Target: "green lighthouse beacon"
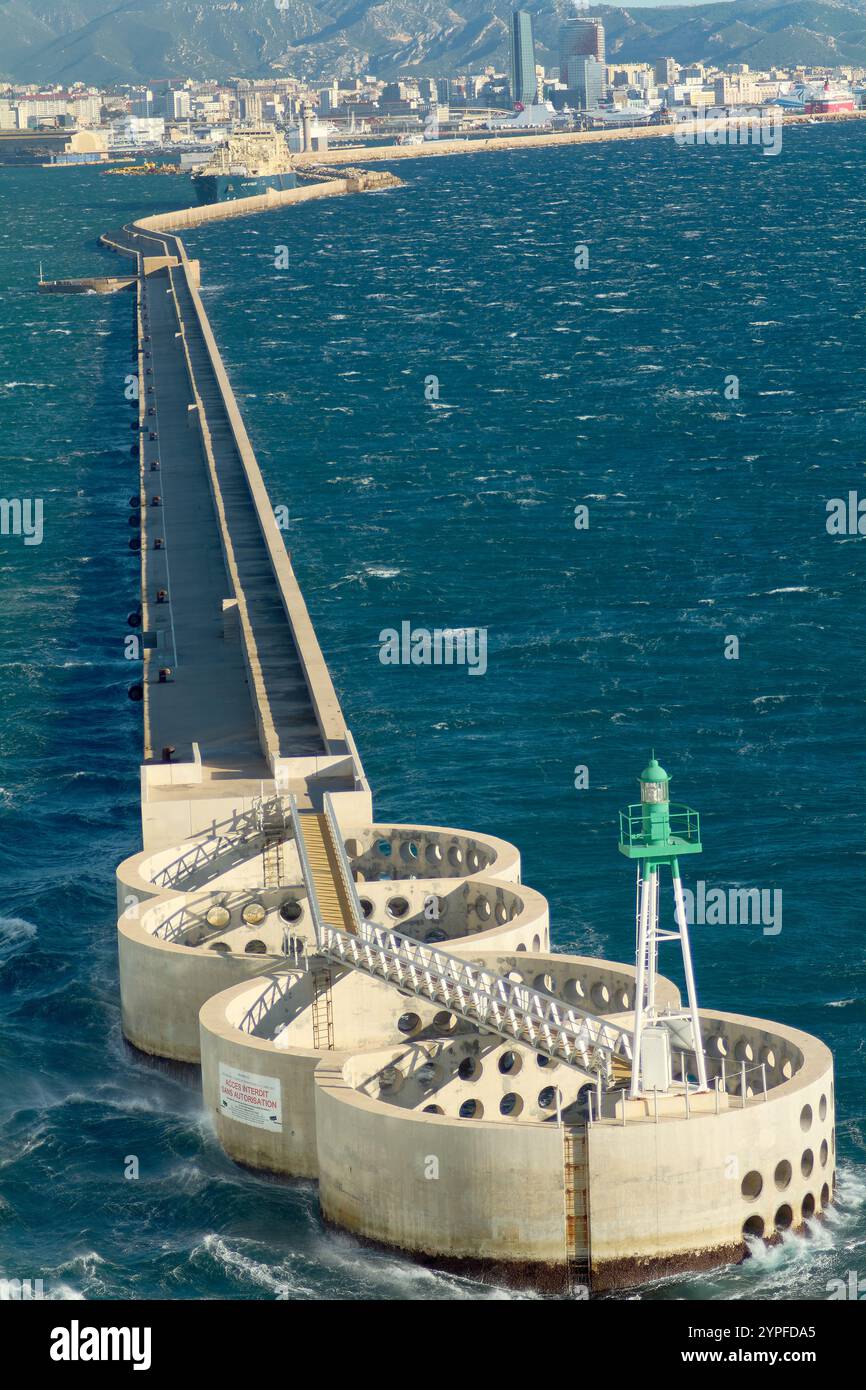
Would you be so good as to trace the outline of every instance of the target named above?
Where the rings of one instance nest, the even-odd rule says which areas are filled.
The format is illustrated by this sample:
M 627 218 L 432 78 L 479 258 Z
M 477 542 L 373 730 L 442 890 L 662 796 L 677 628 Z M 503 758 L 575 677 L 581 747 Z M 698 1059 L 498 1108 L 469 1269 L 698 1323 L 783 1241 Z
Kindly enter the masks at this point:
M 655 1090 L 669 1091 L 672 1082 L 671 1055 L 672 1023 L 677 1020 L 688 1022 L 699 1092 L 707 1090 L 706 1071 L 688 929 L 679 865 L 680 856 L 701 852 L 699 815 L 692 808 L 669 801 L 669 776 L 653 754 L 639 778 L 641 800 L 620 812 L 619 851 L 637 864 L 636 917 L 636 981 L 634 1019 L 634 1051 L 630 1094 L 633 1099 Z M 657 959 L 659 942 L 680 940 L 688 1007 L 680 1011 L 659 1013 L 656 1004 Z M 659 888 L 662 869 L 671 871 L 677 931 L 659 928 Z

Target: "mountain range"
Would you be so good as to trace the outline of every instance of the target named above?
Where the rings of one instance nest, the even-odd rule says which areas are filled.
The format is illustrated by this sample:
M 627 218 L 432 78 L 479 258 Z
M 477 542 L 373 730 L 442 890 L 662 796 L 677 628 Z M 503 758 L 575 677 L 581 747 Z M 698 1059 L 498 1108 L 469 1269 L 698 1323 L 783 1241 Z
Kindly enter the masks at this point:
M 19 82 L 108 84 L 165 78 L 293 75 L 313 81 L 371 73 L 378 77 L 450 75 L 491 64 L 502 70 L 508 62 L 508 0 L 337 0 L 0 0 L 0 79 Z M 866 0 L 720 0 L 716 3 L 666 6 L 594 7 L 605 23 L 608 59 L 639 61 L 671 56 L 682 62 L 747 63 L 754 69 L 800 62 L 815 65 L 866 64 Z M 558 63 L 557 34 L 563 19 L 576 12 L 572 0 L 528 0 L 524 6 L 533 16 L 538 61 L 551 68 Z

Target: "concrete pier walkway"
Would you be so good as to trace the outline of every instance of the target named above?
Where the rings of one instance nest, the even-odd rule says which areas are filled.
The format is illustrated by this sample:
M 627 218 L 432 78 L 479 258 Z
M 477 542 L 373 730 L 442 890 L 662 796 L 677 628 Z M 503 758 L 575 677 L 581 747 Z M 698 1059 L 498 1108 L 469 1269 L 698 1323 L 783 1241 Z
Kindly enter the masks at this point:
M 199 262 L 189 259 L 175 228 L 400 182 L 387 173 L 341 178 L 259 198 L 184 210 L 140 220 L 102 238 L 104 244 L 136 260 L 140 492 L 130 499 L 132 515 L 140 520 L 144 741 L 142 801 L 145 842 L 168 842 L 246 806 L 256 797 L 292 793 L 301 809 L 319 810 L 325 791 L 368 794 L 362 769 L 288 555 L 257 462 L 199 294 Z

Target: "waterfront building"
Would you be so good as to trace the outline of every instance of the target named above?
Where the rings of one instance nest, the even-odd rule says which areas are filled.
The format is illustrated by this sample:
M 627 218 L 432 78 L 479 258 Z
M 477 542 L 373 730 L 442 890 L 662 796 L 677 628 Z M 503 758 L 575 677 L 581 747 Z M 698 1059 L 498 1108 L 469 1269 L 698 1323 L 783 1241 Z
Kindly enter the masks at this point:
M 537 95 L 537 83 L 534 44 L 531 17 L 527 11 L 517 10 L 511 15 L 511 62 L 510 71 L 512 100 L 525 106 L 535 104 Z
M 189 119 L 191 112 L 190 93 L 183 89 L 169 91 L 166 95 L 166 114 L 169 119 Z
M 654 75 L 657 86 L 671 86 L 676 82 L 679 70 L 679 65 L 673 57 L 665 57 L 654 61 Z
M 560 79 L 569 89 L 575 85 L 569 78 L 569 62 L 590 56 L 603 65 L 605 61 L 605 41 L 604 28 L 601 19 L 591 17 L 567 19 L 560 32 Z
M 603 64 L 596 59 L 591 57 L 570 60 L 572 77 L 569 83 L 569 92 L 574 92 L 573 104 L 585 111 L 597 109 L 604 95 L 605 89 Z

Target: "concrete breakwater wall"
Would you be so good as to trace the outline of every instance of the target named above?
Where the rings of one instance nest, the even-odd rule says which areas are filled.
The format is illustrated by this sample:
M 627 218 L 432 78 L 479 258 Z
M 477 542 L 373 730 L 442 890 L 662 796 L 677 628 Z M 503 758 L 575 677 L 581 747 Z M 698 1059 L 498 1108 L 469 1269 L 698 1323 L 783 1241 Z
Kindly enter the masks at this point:
M 175 489 L 177 524 L 200 536 L 202 467 L 184 457 L 193 425 L 213 510 L 215 532 L 228 581 L 223 598 L 214 591 L 204 609 L 191 580 L 168 594 L 168 562 L 163 545 L 167 514 L 141 507 L 142 624 L 157 640 L 144 654 L 145 766 L 143 770 L 145 845 L 170 844 L 238 812 L 238 800 L 223 795 L 227 757 L 211 752 L 211 741 L 223 742 L 229 702 L 208 721 L 194 705 L 196 672 L 186 657 L 186 708 L 180 675 L 171 674 L 169 691 L 155 678 L 171 649 L 179 661 L 178 632 L 212 623 L 221 601 L 220 637 L 239 635 L 247 690 L 237 675 L 234 684 L 237 721 L 244 703 L 254 719 L 258 753 L 239 758 L 247 781 L 240 812 L 246 815 L 263 781 L 274 778 L 306 804 L 311 783 L 327 777 L 331 789 L 359 799 L 369 817 L 369 790 L 268 497 L 261 474 L 198 291 L 199 263 L 189 258 L 176 230 L 399 183 L 391 174 L 354 172 L 352 176 L 252 198 L 153 215 L 101 239 L 113 249 L 136 257 L 141 274 L 138 310 L 141 476 L 146 487 L 155 468 L 168 486 L 167 467 L 188 474 L 182 494 Z M 157 387 L 168 363 L 180 351 L 185 384 L 182 389 L 172 360 L 175 401 Z M 199 787 L 180 820 L 174 787 Z M 169 747 L 180 756 L 167 764 L 161 750 Z M 231 652 L 223 650 L 221 665 L 228 666 Z M 224 689 L 229 686 L 224 669 L 219 673 Z M 213 663 L 210 644 L 202 659 Z
M 548 132 L 531 135 L 509 136 L 484 136 L 435 140 L 416 146 L 391 146 L 341 151 L 337 148 L 309 155 L 301 154 L 296 157 L 298 164 L 338 165 L 362 160 L 366 163 L 462 154 L 493 153 L 505 151 L 603 143 L 626 140 L 640 140 L 673 137 L 678 127 L 673 124 L 562 133 Z M 784 114 L 783 125 L 866 119 L 866 109 L 852 112 L 810 116 Z M 697 120 L 688 124 L 688 131 L 695 136 L 717 128 L 718 122 Z
M 335 178 L 292 189 L 282 191 L 270 189 L 263 195 L 176 210 L 139 219 L 134 225 L 146 231 L 168 232 L 201 226 L 238 217 L 242 217 L 325 198 L 398 186 L 401 180 L 384 171 L 361 171 L 356 176 Z

